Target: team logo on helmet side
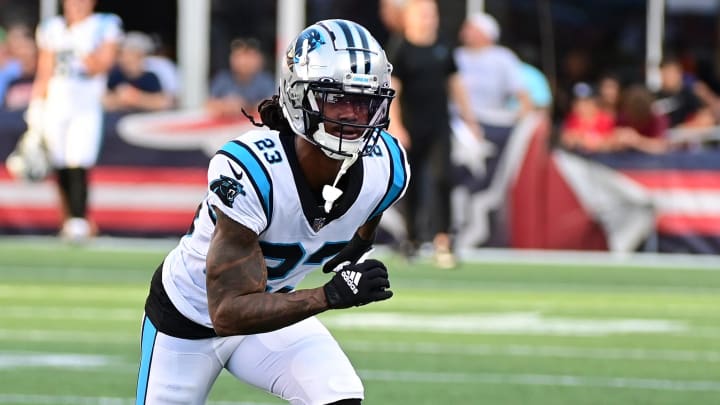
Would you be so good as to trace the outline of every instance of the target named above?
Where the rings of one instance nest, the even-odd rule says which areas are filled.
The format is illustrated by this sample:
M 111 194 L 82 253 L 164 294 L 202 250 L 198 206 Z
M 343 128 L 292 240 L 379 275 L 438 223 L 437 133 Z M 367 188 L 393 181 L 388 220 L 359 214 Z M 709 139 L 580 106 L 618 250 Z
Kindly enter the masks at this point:
M 303 50 L 303 44 L 307 39 L 308 43 L 307 51 L 308 53 L 316 49 L 321 45 L 325 44 L 326 42 L 321 32 L 316 29 L 312 28 L 304 31 L 299 35 L 292 49 L 289 50 L 287 55 L 286 62 L 290 70 L 293 70 L 293 65 L 300 62 Z

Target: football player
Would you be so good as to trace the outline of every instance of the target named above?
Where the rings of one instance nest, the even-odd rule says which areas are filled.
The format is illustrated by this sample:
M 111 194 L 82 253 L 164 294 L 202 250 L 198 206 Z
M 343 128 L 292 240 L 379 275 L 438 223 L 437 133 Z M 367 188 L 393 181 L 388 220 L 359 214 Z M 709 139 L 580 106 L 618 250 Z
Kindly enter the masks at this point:
M 141 358 L 137 388 L 137 404 L 203 404 L 218 374 L 225 369 L 240 380 L 296 404 L 360 404 L 364 396 L 363 385 L 346 355 L 315 315 L 328 310 L 360 306 L 392 297 L 386 266 L 377 260 L 365 258 L 373 243 L 376 228 L 384 211 L 404 196 L 410 174 L 404 150 L 386 131 L 389 107 L 394 94 L 389 82 L 392 68 L 382 48 L 365 28 L 348 20 L 319 21 L 302 31 L 289 47 L 279 94 L 259 105 L 260 120 L 270 129 L 254 129 L 225 144 L 209 162 L 207 195 L 200 204 L 188 233 L 165 259 L 152 278 L 142 327 Z M 327 283 L 316 288 L 296 289 L 301 280 L 318 266 L 331 275 Z
M 114 14 L 94 13 L 96 0 L 62 0 L 63 15 L 52 17 L 38 25 L 36 37 L 39 50 L 38 67 L 32 90 L 32 99 L 25 115 L 29 132 L 42 134 L 51 166 L 55 169 L 65 215 L 65 220 L 61 234 L 71 240 L 80 241 L 90 236 L 91 227 L 87 219 L 88 182 L 87 172 L 96 162 L 100 146 L 102 126 L 102 98 L 105 88 L 107 73 L 115 61 L 118 44 L 122 36 L 121 20 Z

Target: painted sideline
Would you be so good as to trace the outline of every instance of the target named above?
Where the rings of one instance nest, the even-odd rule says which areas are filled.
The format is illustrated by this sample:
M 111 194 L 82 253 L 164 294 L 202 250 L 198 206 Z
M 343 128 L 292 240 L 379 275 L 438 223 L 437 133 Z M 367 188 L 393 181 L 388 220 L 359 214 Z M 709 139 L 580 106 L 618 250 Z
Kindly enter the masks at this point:
M 712 270 L 720 272 L 720 255 L 687 254 L 681 253 L 649 253 L 645 252 L 627 253 L 589 251 L 513 249 L 505 248 L 479 248 L 475 249 L 463 249 L 457 252 L 459 257 L 464 261 L 470 263 L 542 264 L 615 266 L 620 267 L 651 267 L 661 269 Z M 90 250 L 167 252 L 176 245 L 181 235 L 176 238 L 134 238 L 103 236 L 95 238 L 83 248 Z M 57 238 L 50 236 L 4 236 L 0 237 L 0 245 L 12 245 L 27 246 L 27 243 L 35 243 L 42 248 L 53 249 L 68 247 Z M 379 245 L 376 252 L 380 256 L 387 256 L 398 254 L 388 245 Z M 429 258 L 432 252 L 427 249 L 420 249 L 421 258 Z

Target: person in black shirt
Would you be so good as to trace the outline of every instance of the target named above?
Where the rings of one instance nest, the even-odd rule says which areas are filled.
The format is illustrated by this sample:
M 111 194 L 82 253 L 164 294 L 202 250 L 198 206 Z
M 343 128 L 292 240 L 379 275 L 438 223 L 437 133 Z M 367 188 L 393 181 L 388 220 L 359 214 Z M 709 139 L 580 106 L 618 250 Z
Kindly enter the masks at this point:
M 696 93 L 694 88 L 699 82 L 691 83 L 684 78 L 682 65 L 679 60 L 673 57 L 668 57 L 660 63 L 661 81 L 661 89 L 655 94 L 656 100 L 654 105 L 658 112 L 668 117 L 670 128 L 680 127 L 693 128 L 711 127 L 716 123 L 711 111 Z
M 117 65 L 108 73 L 107 90 L 102 103 L 107 111 L 153 111 L 169 109 L 173 103 L 173 97 L 162 89 L 161 83 L 156 74 L 146 69 L 145 62 L 145 57 L 152 52 L 153 46 L 152 40 L 146 34 L 138 32 L 128 32 L 121 46 Z
M 436 266 L 443 268 L 455 268 L 456 262 L 452 252 L 450 235 L 451 225 L 450 199 L 451 187 L 450 170 L 451 134 L 448 104 L 450 97 L 456 105 L 461 116 L 470 129 L 479 138 L 483 136 L 481 130 L 473 118 L 466 92 L 462 86 L 450 47 L 438 37 L 439 16 L 436 0 L 409 0 L 406 4 L 403 15 L 403 36 L 389 45 L 388 55 L 393 67 L 393 87 L 399 92 L 391 108 L 390 131 L 407 149 L 410 166 L 417 175 L 411 179 L 405 199 L 404 213 L 407 236 L 403 250 L 406 255 L 413 256 L 419 244 L 418 219 L 418 206 L 421 199 L 423 176 L 427 174 L 431 195 L 434 199 L 435 214 L 431 220 Z

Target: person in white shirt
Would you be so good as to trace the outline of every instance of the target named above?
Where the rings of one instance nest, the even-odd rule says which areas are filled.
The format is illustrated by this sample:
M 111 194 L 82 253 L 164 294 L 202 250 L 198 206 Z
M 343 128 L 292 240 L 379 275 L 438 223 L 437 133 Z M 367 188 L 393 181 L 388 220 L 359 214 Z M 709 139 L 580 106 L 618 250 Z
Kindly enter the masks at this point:
M 516 98 L 520 105 L 519 114 L 524 114 L 532 109 L 532 103 L 525 88 L 521 70 L 521 62 L 511 49 L 497 44 L 500 36 L 500 28 L 496 20 L 487 13 L 473 13 L 465 21 L 460 32 L 460 38 L 462 45 L 455 50 L 455 60 L 463 82 L 467 89 L 476 119 L 482 123 L 496 124 L 500 116 L 507 116 L 508 112 L 507 107 L 509 99 Z
M 95 0 L 62 0 L 63 15 L 51 17 L 37 26 L 36 39 L 39 50 L 38 68 L 32 91 L 32 99 L 26 113 L 26 119 L 29 130 L 41 132 L 48 150 L 50 163 L 56 172 L 64 214 L 64 221 L 61 235 L 73 241 L 82 241 L 91 236 L 93 229 L 87 217 L 88 191 L 88 170 L 96 164 L 101 141 L 103 111 L 101 101 L 106 88 L 106 75 L 115 62 L 118 45 L 123 36 L 121 19 L 114 14 L 94 13 Z

